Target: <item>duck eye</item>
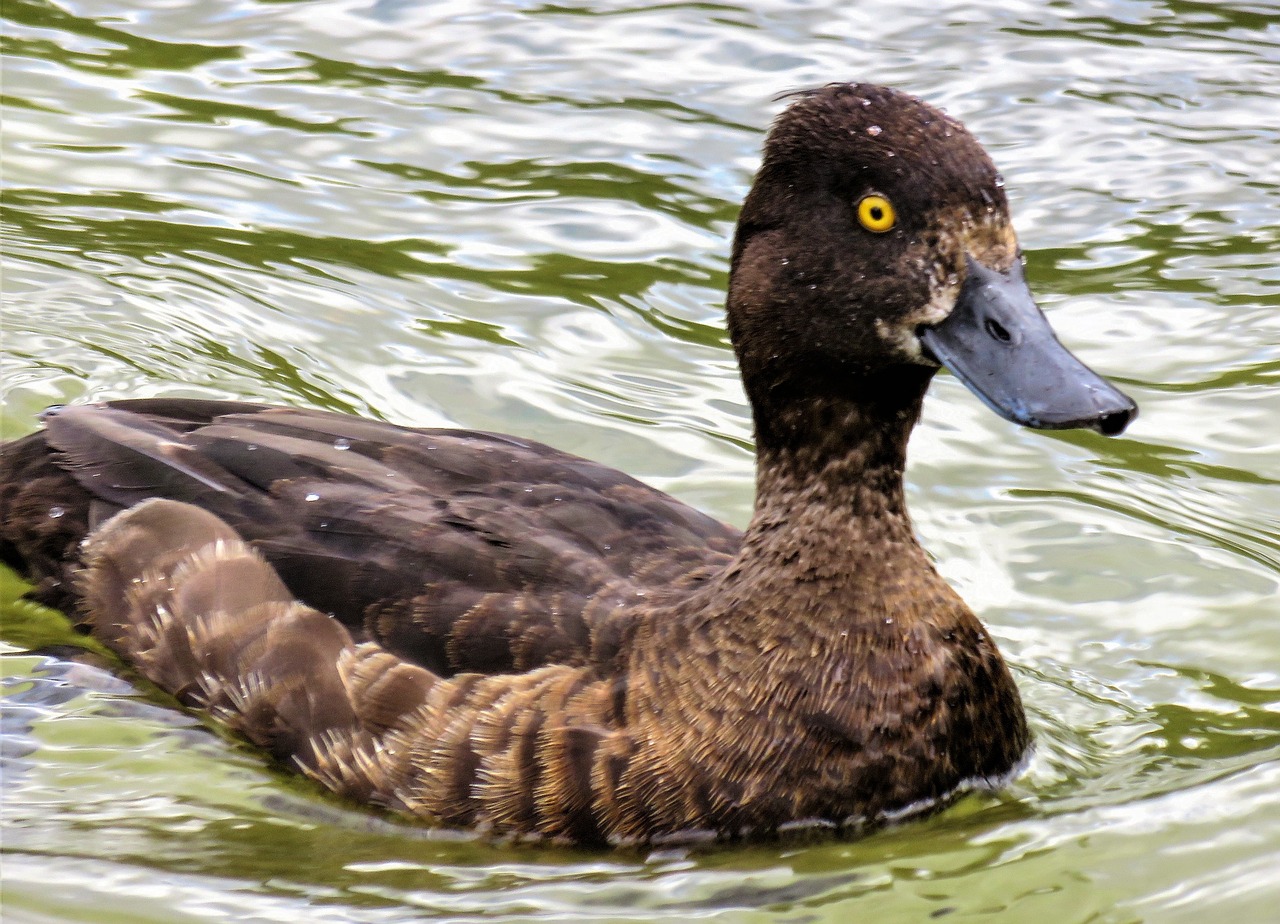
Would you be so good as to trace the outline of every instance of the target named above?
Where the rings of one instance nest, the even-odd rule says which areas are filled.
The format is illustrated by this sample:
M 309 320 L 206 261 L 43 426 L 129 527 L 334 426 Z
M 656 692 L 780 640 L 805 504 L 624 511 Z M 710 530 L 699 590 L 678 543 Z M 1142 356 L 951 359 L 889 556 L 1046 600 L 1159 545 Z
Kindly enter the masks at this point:
M 887 198 L 876 194 L 870 194 L 860 199 L 857 205 L 857 216 L 859 221 L 864 228 L 875 233 L 883 233 L 893 228 L 896 222 L 896 214 L 894 208 Z

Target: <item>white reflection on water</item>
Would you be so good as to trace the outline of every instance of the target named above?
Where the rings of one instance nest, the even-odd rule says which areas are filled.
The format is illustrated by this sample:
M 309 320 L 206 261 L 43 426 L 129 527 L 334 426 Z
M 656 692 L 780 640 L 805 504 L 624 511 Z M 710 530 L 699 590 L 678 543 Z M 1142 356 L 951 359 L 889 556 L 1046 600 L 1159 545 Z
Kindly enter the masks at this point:
M 72 0 L 57 7 L 8 3 L 5 125 L 4 434 L 20 434 L 43 405 L 128 395 L 191 394 L 337 406 L 402 422 L 517 432 L 619 466 L 739 524 L 750 510 L 750 421 L 719 326 L 731 225 L 779 91 L 852 77 L 898 84 L 949 107 L 988 145 L 1006 177 L 1033 282 L 1065 342 L 1137 395 L 1144 413 L 1123 440 L 1019 432 L 990 414 L 951 377 L 938 378 L 912 448 L 911 495 L 917 527 L 942 570 L 986 618 L 1014 666 L 1041 743 L 1029 774 L 1000 799 L 969 801 L 941 817 L 846 845 L 736 849 L 679 857 L 587 856 L 435 840 L 329 803 L 166 708 L 11 649 L 6 655 L 5 909 L 56 919 L 415 920 L 427 915 L 652 920 L 677 914 L 740 921 L 952 913 L 1042 920 L 1197 919 L 1211 895 L 1219 915 L 1262 921 L 1280 899 L 1270 865 L 1278 849 L 1280 527 L 1275 422 L 1280 337 L 1276 152 L 1280 62 L 1273 27 L 1243 4 L 1031 3 L 897 7 L 843 3 L 505 5 L 386 2 L 130 4 Z

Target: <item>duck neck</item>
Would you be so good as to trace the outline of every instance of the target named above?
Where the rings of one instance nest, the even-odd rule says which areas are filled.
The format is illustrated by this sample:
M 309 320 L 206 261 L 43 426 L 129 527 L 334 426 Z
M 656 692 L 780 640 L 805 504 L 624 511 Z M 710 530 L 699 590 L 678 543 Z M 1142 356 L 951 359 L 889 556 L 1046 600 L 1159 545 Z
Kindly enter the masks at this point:
M 795 593 L 840 598 L 844 612 L 884 614 L 883 587 L 898 585 L 906 568 L 931 583 L 939 579 L 914 536 L 906 506 L 903 481 L 907 442 L 918 417 L 932 370 L 908 367 L 866 377 L 837 392 L 787 404 L 756 408 L 758 459 L 756 507 L 739 557 L 740 572 L 784 576 Z

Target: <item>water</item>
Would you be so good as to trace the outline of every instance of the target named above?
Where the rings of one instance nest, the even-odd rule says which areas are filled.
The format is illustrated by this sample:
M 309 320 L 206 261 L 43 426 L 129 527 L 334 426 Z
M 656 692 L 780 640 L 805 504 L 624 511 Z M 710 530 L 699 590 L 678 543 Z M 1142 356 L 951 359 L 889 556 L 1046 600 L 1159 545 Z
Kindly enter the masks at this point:
M 347 410 L 406 423 L 458 425 L 524 434 L 623 468 L 726 519 L 743 524 L 751 507 L 750 423 L 721 324 L 728 238 L 779 91 L 852 77 L 896 84 L 949 108 L 987 144 L 1006 177 L 1033 284 L 1064 340 L 1138 399 L 1144 413 L 1124 438 L 1022 432 L 991 414 L 950 376 L 939 377 L 913 445 L 910 490 L 917 527 L 943 571 L 992 627 L 1022 687 L 1039 745 L 1029 772 L 999 797 L 970 798 L 938 817 L 851 842 L 619 854 L 504 847 L 415 828 L 337 804 L 112 672 L 35 650 L 72 639 L 62 619 L 22 603 L 4 608 L 4 917 L 7 922 L 546 920 L 836 922 L 854 920 L 1147 921 L 1271 921 L 1280 898 L 1280 490 L 1280 166 L 1280 9 L 1274 3 L 1098 2 L 885 5 L 865 3 L 417 3 L 400 0 L 179 3 L 5 2 L 3 435 L 26 433 L 44 405 L 131 395 L 242 397 Z

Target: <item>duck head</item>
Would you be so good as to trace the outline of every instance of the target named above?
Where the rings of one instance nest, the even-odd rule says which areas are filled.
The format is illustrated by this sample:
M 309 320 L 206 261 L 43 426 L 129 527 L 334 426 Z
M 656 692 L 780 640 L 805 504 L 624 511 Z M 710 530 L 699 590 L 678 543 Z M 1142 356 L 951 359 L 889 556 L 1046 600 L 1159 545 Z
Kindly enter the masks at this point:
M 762 165 L 742 210 L 734 243 L 728 306 L 729 327 L 762 444 L 785 439 L 798 418 L 795 407 L 831 399 L 915 420 L 926 384 L 943 364 L 996 412 L 1017 423 L 1038 428 L 1089 428 L 1118 435 L 1138 412 L 1134 402 L 1081 363 L 1059 343 L 1026 284 L 1001 178 L 982 146 L 954 119 L 908 94 L 873 85 L 839 84 L 801 93 L 778 118 L 766 142 Z

